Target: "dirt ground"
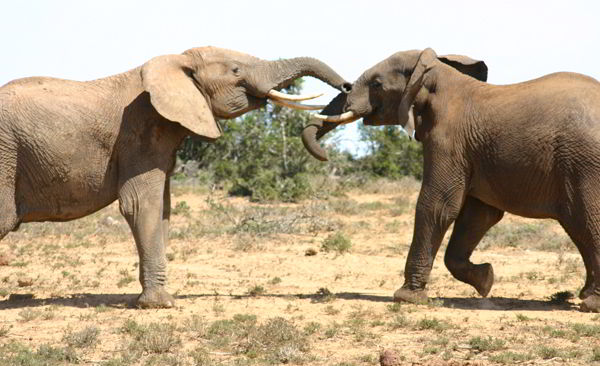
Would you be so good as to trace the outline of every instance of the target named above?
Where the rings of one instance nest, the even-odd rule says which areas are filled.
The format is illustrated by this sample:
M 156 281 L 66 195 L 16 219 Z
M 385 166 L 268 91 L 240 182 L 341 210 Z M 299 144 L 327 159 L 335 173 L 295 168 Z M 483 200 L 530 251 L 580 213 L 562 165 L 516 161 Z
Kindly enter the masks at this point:
M 250 365 L 254 364 L 375 365 L 384 349 L 393 354 L 398 365 L 587 364 L 600 363 L 600 316 L 579 311 L 577 295 L 586 275 L 578 252 L 558 225 L 549 220 L 528 220 L 508 215 L 483 240 L 471 259 L 476 263 L 493 263 L 496 281 L 488 298 L 482 298 L 469 286 L 452 278 L 443 263 L 446 239 L 438 254 L 428 287 L 431 302 L 420 305 L 392 303 L 392 293 L 403 283 L 403 270 L 413 230 L 414 209 L 419 183 L 408 180 L 400 182 L 381 182 L 334 197 L 295 204 L 262 205 L 193 187 L 176 187 L 172 201 L 174 209 L 168 253 L 168 288 L 177 298 L 175 309 L 139 310 L 132 306 L 140 291 L 134 242 L 116 204 L 84 219 L 66 223 L 26 224 L 0 242 L 0 365 L 82 364 L 87 365 Z

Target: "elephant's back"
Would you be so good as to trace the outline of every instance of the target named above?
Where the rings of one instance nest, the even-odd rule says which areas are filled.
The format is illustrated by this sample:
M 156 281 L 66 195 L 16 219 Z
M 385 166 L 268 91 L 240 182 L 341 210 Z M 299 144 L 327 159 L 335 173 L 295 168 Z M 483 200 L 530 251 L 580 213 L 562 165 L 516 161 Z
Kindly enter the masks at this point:
M 487 85 L 480 97 L 483 108 L 479 112 L 487 116 L 491 114 L 490 120 L 500 123 L 502 128 L 514 129 L 535 134 L 544 133 L 545 130 L 569 130 L 573 133 L 581 132 L 595 134 L 597 129 L 600 135 L 600 82 L 593 78 L 582 74 L 570 72 L 558 72 L 520 83 L 505 85 Z
M 120 131 L 120 115 L 123 111 L 114 105 L 108 92 L 89 82 L 81 82 L 41 77 L 14 80 L 0 88 L 0 103 L 2 111 L 0 130 L 7 130 L 7 139 L 12 146 L 9 154 L 14 155 L 17 178 L 16 194 L 24 221 L 65 220 L 83 216 L 100 208 L 113 201 L 116 196 L 117 174 L 113 150 Z
M 81 97 L 86 88 L 86 83 L 82 82 L 46 77 L 28 77 L 11 81 L 4 85 L 0 89 L 0 103 L 2 103 L 4 110 L 8 112 L 12 111 L 16 111 L 26 106 L 27 102 L 48 99 L 55 99 L 55 105 L 59 106 L 61 103 L 61 99 L 71 98 L 71 102 L 76 101 L 77 96 Z
M 580 111 L 582 120 L 596 125 L 600 129 L 600 82 L 594 78 L 586 75 L 572 72 L 561 72 L 548 75 L 547 80 L 548 85 L 543 89 L 554 90 L 559 90 L 563 95 L 562 103 L 567 110 L 570 105 L 572 109 Z
M 476 147 L 470 155 L 474 168 L 473 195 L 485 202 L 509 212 L 528 217 L 557 217 L 566 187 L 574 187 L 584 181 L 600 177 L 600 84 L 594 79 L 577 73 L 556 73 L 523 83 L 504 86 L 489 86 L 485 101 L 477 111 L 480 120 L 476 136 L 484 136 L 471 145 Z

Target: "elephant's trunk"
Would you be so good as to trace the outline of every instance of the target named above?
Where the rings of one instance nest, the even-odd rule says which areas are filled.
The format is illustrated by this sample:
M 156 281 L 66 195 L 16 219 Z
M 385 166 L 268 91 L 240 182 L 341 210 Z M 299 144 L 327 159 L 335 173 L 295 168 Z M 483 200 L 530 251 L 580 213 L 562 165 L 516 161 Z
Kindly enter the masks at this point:
M 343 108 L 346 99 L 345 95 L 350 92 L 352 85 L 344 79 L 326 64 L 314 58 L 306 57 L 294 58 L 262 62 L 257 65 L 257 69 L 255 73 L 256 77 L 254 84 L 257 94 L 262 97 L 267 96 L 270 91 L 284 88 L 292 84 L 297 78 L 305 76 L 312 76 L 343 92 L 334 99 L 343 101 L 325 107 L 322 113 L 334 115 L 339 114 L 339 109 Z M 302 134 L 302 141 L 309 152 L 316 158 L 323 161 L 327 161 L 327 154 L 320 146 L 317 141 L 323 135 L 330 130 L 334 129 L 338 125 L 333 123 L 324 123 L 316 120 L 307 125 Z
M 340 123 L 325 122 L 315 119 L 313 119 L 304 129 L 302 133 L 302 140 L 305 147 L 313 157 L 324 162 L 328 160 L 326 151 L 322 148 L 318 142 L 319 139 L 329 132 L 335 129 Z M 324 108 L 320 114 L 325 115 L 337 115 L 341 114 L 346 103 L 347 94 L 343 92 L 339 94 Z
M 316 59 L 308 57 L 301 57 L 297 58 L 285 59 L 274 61 L 268 61 L 260 64 L 260 71 L 255 74 L 258 76 L 256 83 L 257 92 L 262 96 L 266 95 L 272 89 L 278 90 L 288 86 L 293 83 L 295 79 L 305 76 L 311 76 L 319 79 L 337 89 L 344 92 L 349 92 L 351 88 L 351 84 L 346 81 L 338 74 L 326 64 Z

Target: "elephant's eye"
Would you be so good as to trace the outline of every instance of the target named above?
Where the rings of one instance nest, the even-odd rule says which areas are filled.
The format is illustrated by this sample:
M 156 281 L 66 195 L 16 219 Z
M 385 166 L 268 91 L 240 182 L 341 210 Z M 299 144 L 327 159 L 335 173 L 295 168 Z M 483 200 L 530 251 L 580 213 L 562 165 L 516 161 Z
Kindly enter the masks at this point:
M 237 76 L 239 76 L 240 70 L 238 66 L 234 66 L 232 69 L 232 73 Z
M 381 88 L 382 84 L 380 80 L 376 79 L 374 80 L 372 80 L 370 84 L 370 87 L 377 89 Z

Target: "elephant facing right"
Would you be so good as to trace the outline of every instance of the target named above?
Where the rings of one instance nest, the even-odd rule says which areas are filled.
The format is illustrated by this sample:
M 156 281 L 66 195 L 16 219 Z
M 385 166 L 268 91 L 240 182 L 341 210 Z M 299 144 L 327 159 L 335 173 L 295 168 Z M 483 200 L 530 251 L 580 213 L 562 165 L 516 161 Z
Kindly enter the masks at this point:
M 472 264 L 470 256 L 486 232 L 502 218 L 505 212 L 532 218 L 553 218 L 561 224 L 581 253 L 586 270 L 585 284 L 580 293 L 582 311 L 600 312 L 600 84 L 597 80 L 580 74 L 563 72 L 512 85 L 492 85 L 487 83 L 487 66 L 482 62 L 458 55 L 438 56 L 431 48 L 423 51 L 399 52 L 364 72 L 353 85 L 349 94 L 340 94 L 317 116 L 322 120 L 306 127 L 302 135 L 306 146 L 314 156 L 322 160 L 328 159 L 316 140 L 339 125 L 361 118 L 368 125 L 401 125 L 409 131 L 414 130 L 415 138 L 423 144 L 424 166 L 422 186 L 417 203 L 413 236 L 405 267 L 405 283 L 393 296 L 396 301 L 422 301 L 428 298 L 425 289 L 437 251 L 450 224 L 454 222 L 454 227 L 445 255 L 445 264 L 455 278 L 471 285 L 483 296 L 488 296 L 494 281 L 493 267 L 490 263 Z

